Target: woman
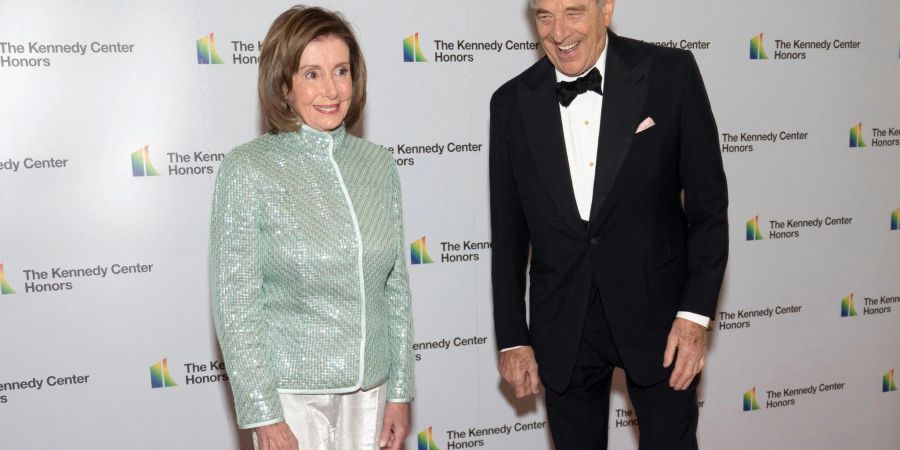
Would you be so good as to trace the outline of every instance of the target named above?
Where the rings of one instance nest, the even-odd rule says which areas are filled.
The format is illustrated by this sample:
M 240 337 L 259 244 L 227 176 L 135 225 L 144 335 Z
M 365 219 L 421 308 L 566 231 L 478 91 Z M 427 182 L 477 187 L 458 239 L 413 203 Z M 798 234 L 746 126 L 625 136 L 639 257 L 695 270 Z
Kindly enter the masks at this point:
M 214 319 L 234 395 L 239 428 L 253 428 L 256 445 L 262 450 L 399 448 L 409 430 L 409 404 L 413 396 L 410 299 L 402 232 L 400 185 L 393 157 L 383 148 L 348 134 L 345 129 L 356 121 L 365 102 L 366 70 L 360 48 L 347 22 L 337 14 L 320 8 L 296 6 L 281 14 L 272 25 L 261 47 L 258 89 L 262 112 L 271 131 L 231 151 L 221 163 L 216 183 L 211 228 L 211 277 Z

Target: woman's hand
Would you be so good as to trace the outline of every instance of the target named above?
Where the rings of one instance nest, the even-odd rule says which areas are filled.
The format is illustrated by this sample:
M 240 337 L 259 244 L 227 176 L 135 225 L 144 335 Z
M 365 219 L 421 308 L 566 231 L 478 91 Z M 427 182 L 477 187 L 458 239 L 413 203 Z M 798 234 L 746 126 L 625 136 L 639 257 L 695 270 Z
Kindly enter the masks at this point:
M 409 435 L 410 429 L 410 403 L 405 403 L 387 402 L 384 413 L 383 426 L 379 440 L 379 447 L 391 450 L 399 450 L 402 445 L 405 438 Z
M 286 423 L 281 422 L 279 423 L 262 426 L 255 429 L 258 447 L 259 450 L 299 450 L 299 445 L 297 440 Z

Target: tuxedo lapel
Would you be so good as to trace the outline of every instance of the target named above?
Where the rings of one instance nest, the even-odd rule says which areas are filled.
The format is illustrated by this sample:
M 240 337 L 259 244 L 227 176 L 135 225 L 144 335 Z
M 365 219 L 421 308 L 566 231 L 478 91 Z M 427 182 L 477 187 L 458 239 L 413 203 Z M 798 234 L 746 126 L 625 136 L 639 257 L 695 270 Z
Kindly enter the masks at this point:
M 560 116 L 558 102 L 555 91 L 555 73 L 552 65 L 544 58 L 524 80 L 524 84 L 519 85 L 518 93 L 521 104 L 522 118 L 528 147 L 543 182 L 547 187 L 554 202 L 557 206 L 564 221 L 580 230 L 584 230 L 578 211 L 573 189 Z
M 626 42 L 609 32 L 602 112 L 594 186 L 590 217 L 592 227 L 603 218 L 611 205 L 610 194 L 615 180 L 629 150 L 636 128 L 642 119 L 640 115 L 644 108 L 648 87 L 647 73 L 651 64 L 650 60 L 638 53 Z

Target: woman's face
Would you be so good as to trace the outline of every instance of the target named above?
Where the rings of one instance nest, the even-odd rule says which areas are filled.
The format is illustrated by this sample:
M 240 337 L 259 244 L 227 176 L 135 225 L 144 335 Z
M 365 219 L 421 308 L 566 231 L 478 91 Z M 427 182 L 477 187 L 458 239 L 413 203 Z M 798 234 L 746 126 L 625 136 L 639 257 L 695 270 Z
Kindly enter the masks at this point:
M 329 131 L 339 127 L 346 117 L 352 96 L 352 85 L 349 50 L 344 40 L 338 37 L 329 35 L 316 38 L 307 45 L 301 55 L 299 67 L 292 79 L 293 88 L 286 96 L 288 102 L 305 124 L 319 131 Z

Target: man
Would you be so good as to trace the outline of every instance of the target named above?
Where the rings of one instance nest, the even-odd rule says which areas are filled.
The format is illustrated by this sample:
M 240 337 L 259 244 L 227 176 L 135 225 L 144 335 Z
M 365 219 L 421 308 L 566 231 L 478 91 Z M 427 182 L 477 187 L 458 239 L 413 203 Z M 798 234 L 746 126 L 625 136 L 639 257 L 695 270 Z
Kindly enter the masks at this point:
M 535 0 L 531 5 L 545 57 L 498 89 L 491 100 L 490 175 L 495 330 L 500 354 L 499 370 L 519 398 L 536 393 L 543 382 L 549 423 L 556 450 L 606 448 L 610 383 L 614 366 L 625 368 L 629 392 L 639 420 L 641 449 L 696 449 L 697 406 L 696 386 L 705 363 L 707 324 L 714 313 L 727 258 L 727 193 L 714 119 L 696 63 L 689 52 L 657 47 L 607 32 L 615 0 Z M 526 323 L 525 272 L 530 262 L 529 319 Z

